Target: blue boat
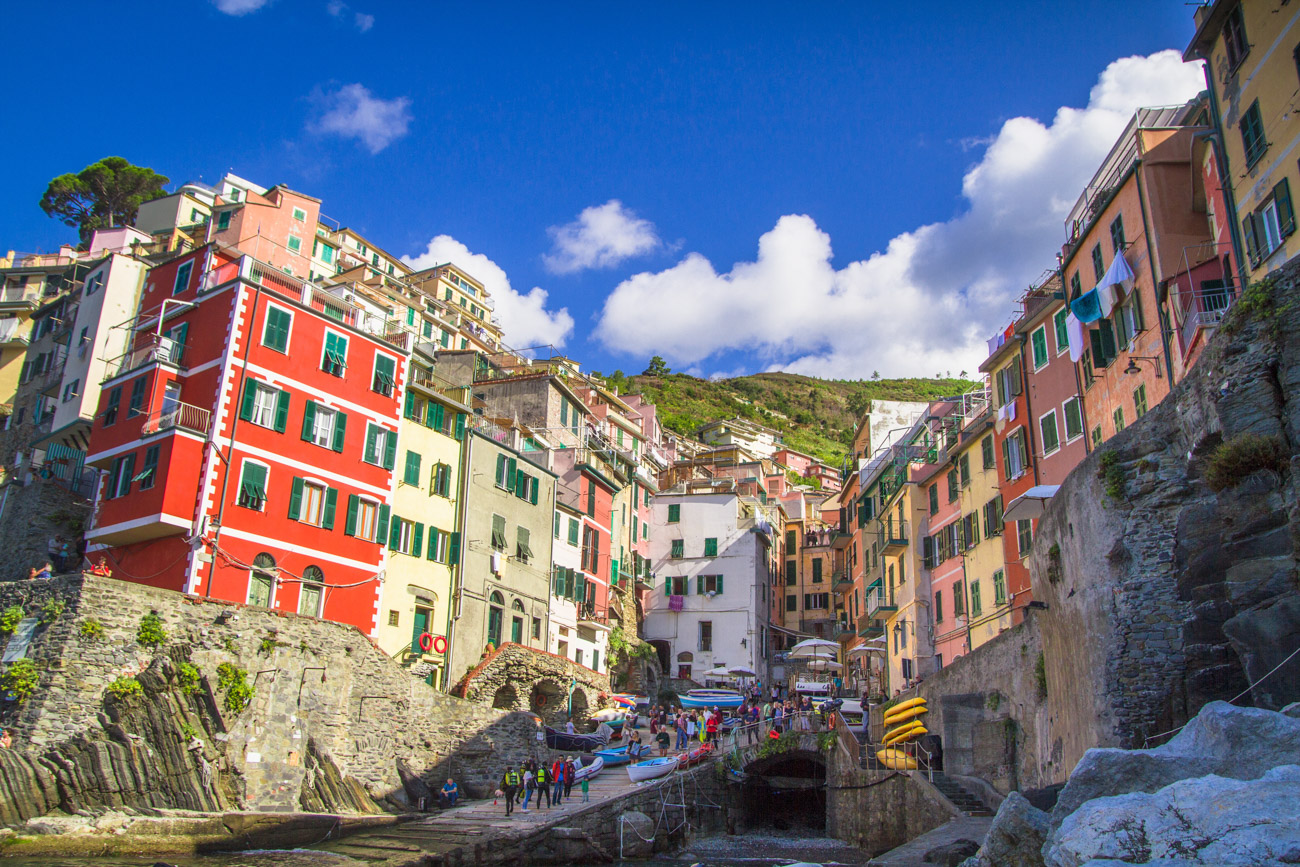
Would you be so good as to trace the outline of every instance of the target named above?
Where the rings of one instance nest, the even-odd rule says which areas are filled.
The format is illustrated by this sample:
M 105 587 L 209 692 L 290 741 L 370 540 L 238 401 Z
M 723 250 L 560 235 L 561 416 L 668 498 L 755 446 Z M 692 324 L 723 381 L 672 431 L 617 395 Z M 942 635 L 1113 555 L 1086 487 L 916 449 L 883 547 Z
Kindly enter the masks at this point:
M 633 758 L 649 754 L 652 748 L 648 745 L 641 745 L 635 756 L 629 754 L 629 749 L 635 745 L 629 744 L 617 748 L 598 750 L 593 751 L 593 755 L 602 758 L 606 766 L 620 765 L 629 763 Z
M 739 693 L 733 690 L 719 689 L 694 689 L 679 697 L 679 702 L 682 707 L 695 709 L 728 708 L 740 707 L 745 698 Z

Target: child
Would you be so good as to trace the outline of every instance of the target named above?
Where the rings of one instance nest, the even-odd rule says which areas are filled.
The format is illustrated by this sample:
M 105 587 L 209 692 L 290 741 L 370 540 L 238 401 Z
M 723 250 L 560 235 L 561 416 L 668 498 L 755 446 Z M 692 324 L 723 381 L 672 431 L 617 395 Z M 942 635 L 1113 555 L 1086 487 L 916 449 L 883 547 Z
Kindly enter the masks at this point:
M 580 785 L 582 796 L 582 802 L 589 802 L 589 777 L 585 777 L 581 780 Z
M 660 752 L 660 757 L 666 757 L 670 741 L 670 737 L 666 729 L 660 729 L 655 737 L 658 744 Z

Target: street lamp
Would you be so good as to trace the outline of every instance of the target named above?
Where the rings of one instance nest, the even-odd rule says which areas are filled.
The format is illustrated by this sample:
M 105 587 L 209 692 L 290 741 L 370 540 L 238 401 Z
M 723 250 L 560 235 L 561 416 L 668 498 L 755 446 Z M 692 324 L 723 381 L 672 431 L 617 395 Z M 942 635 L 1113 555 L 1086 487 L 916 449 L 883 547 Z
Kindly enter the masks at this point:
M 1145 356 L 1129 356 L 1129 361 L 1123 373 L 1127 375 L 1137 375 L 1140 371 L 1140 367 L 1134 362 L 1139 361 L 1148 361 L 1152 363 L 1155 373 L 1156 378 L 1163 378 L 1161 367 L 1158 356 L 1147 357 Z

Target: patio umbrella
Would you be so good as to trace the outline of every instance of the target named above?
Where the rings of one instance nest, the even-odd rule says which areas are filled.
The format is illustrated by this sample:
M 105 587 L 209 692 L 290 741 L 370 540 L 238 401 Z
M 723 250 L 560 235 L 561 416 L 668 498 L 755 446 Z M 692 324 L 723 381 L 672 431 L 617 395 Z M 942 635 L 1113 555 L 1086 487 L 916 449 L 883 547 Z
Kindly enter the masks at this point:
M 730 670 L 725 667 L 720 666 L 712 669 L 704 673 L 704 677 L 721 678 L 731 678 L 735 676 Z
M 1040 485 L 1032 487 L 1022 495 L 1013 499 L 1008 505 L 1003 516 L 1004 521 L 1009 522 L 1019 520 L 1037 519 L 1041 516 L 1047 504 L 1059 489 L 1060 485 Z
M 808 662 L 808 669 L 815 671 L 829 671 L 833 670 L 837 671 L 843 669 L 839 663 L 829 659 L 823 658 L 814 658 Z
M 755 677 L 756 673 L 750 668 L 743 666 L 736 666 L 728 669 L 730 674 L 741 677 Z
M 839 643 L 814 638 L 799 642 L 790 649 L 788 655 L 795 658 L 825 656 L 837 653 L 839 649 Z

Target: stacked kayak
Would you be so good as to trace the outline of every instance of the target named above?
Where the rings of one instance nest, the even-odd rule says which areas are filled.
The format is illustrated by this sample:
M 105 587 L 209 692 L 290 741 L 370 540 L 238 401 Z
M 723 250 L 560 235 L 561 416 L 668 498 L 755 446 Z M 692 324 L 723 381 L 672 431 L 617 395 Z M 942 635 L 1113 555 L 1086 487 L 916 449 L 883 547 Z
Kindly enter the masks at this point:
M 912 770 L 918 767 L 915 757 L 906 752 L 905 746 L 928 732 L 922 721 L 922 717 L 928 712 L 926 698 L 914 698 L 894 706 L 885 713 L 883 720 L 885 727 L 884 748 L 876 752 L 877 759 L 886 767 L 893 770 Z

